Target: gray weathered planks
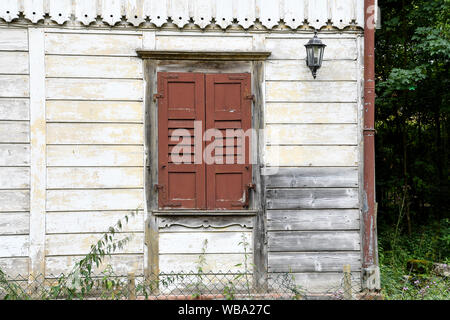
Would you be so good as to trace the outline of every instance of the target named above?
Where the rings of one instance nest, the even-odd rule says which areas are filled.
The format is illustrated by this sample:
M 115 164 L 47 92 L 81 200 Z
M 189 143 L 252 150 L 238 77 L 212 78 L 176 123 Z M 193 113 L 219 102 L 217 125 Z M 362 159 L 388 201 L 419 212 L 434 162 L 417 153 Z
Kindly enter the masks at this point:
M 265 180 L 265 184 L 267 188 L 284 188 L 319 187 L 336 188 L 340 187 L 345 188 L 358 186 L 358 167 L 337 167 L 333 168 L 329 167 L 310 168 L 306 167 L 293 167 L 291 168 L 279 168 L 277 174 L 264 176 Z
M 268 232 L 268 247 L 270 252 L 285 252 L 308 251 L 334 251 L 360 250 L 360 240 L 359 231 L 284 231 L 278 232 Z
M 295 189 L 270 189 L 266 191 L 267 203 L 267 209 L 315 209 L 338 208 L 359 208 L 359 196 L 358 189 L 354 188 L 338 188 L 334 189 L 330 188 L 322 189 Z

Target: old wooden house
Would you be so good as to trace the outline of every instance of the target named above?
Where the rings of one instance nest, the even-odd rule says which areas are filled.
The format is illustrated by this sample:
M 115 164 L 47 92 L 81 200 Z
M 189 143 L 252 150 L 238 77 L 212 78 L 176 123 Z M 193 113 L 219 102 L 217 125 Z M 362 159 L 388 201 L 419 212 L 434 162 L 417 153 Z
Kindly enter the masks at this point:
M 341 283 L 343 265 L 351 265 L 354 284 L 363 288 L 378 287 L 373 141 L 375 0 L 0 0 L 0 269 L 11 275 L 56 275 L 66 272 L 118 220 L 136 211 L 117 237 L 130 236 L 130 241 L 106 261 L 118 275 L 195 271 L 198 256 L 204 252 L 205 272 L 234 271 L 247 255 L 254 272 L 266 275 L 266 280 L 279 273 L 293 273 L 298 284 L 313 292 L 322 292 Z M 325 48 L 315 78 L 306 62 L 306 45 L 316 33 Z

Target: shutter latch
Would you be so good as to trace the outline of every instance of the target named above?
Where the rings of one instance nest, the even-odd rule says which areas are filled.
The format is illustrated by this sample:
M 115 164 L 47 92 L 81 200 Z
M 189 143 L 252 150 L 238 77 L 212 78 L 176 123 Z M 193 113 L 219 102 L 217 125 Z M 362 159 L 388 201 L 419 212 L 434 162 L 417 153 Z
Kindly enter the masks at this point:
M 153 100 L 155 103 L 157 99 L 163 98 L 163 95 L 159 93 L 157 93 L 153 95 Z
M 250 100 L 255 101 L 255 95 L 251 94 L 253 95 L 248 95 L 244 98 Z

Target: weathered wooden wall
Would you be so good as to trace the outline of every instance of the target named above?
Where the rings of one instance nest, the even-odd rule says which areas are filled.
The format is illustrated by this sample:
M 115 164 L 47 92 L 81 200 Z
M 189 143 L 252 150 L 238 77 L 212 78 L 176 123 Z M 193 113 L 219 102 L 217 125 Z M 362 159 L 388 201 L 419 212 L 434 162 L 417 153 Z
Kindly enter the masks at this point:
M 309 38 L 301 35 L 266 35 L 265 48 L 272 52 L 265 69 L 266 89 L 265 111 L 266 127 L 266 172 L 280 166 L 276 173 L 265 177 L 266 193 L 268 251 L 268 271 L 273 274 L 292 271 L 298 284 L 309 290 L 325 291 L 339 286 L 342 278 L 342 265 L 350 264 L 354 273 L 354 279 L 359 279 L 361 266 L 360 241 L 360 179 L 361 95 L 361 40 L 358 35 L 340 34 L 320 35 L 326 46 L 323 65 L 314 81 L 304 62 L 305 54 L 303 46 Z
M 107 263 L 112 263 L 116 272 L 122 275 L 132 271 L 141 276 L 143 271 L 144 203 L 143 102 L 144 87 L 142 61 L 136 56 L 135 49 L 142 46 L 142 33 L 126 32 L 81 32 L 62 30 L 51 30 L 45 33 L 45 56 L 47 172 L 45 263 L 46 275 L 67 272 L 77 258 L 89 252 L 90 245 L 96 242 L 108 228 L 121 219 L 125 226 L 120 237 L 131 236 L 130 241 L 122 250 L 118 250 Z M 124 219 L 125 214 L 131 218 L 127 225 Z M 135 217 L 130 216 L 133 211 L 139 212 Z
M 29 88 L 28 29 L 0 29 L 0 267 L 11 275 L 28 274 L 29 264 L 29 222 L 30 200 L 30 133 Z
M 351 264 L 357 280 L 360 271 L 361 104 L 361 35 L 357 32 L 327 32 L 319 35 L 327 46 L 323 65 L 314 81 L 304 62 L 305 52 L 303 45 L 310 39 L 312 32 L 288 33 L 231 32 L 226 33 L 187 31 L 113 29 L 109 30 L 57 28 L 44 28 L 41 53 L 44 66 L 41 77 L 45 90 L 44 126 L 36 127 L 30 133 L 28 29 L 0 28 L 0 267 L 14 274 L 39 270 L 39 264 L 31 268 L 29 264 L 42 256 L 44 260 L 43 272 L 48 276 L 65 272 L 119 219 L 137 209 L 138 213 L 125 227 L 121 236 L 131 236 L 131 241 L 123 250 L 114 254 L 110 262 L 118 274 L 133 271 L 140 276 L 147 267 L 145 236 L 146 203 L 145 172 L 145 112 L 145 86 L 143 62 L 135 53 L 138 48 L 161 50 L 206 50 L 272 51 L 271 57 L 264 64 L 263 92 L 265 100 L 262 104 L 265 125 L 263 158 L 266 169 L 281 167 L 276 174 L 265 176 L 265 229 L 267 240 L 267 263 L 269 273 L 293 272 L 298 283 L 309 290 L 322 291 L 340 285 L 342 264 Z M 159 267 L 162 272 L 195 271 L 204 240 L 208 238 L 205 271 L 230 271 L 246 257 L 240 236 L 246 235 L 251 249 L 254 245 L 252 235 L 254 223 L 229 223 L 221 226 L 178 224 L 159 219 Z M 30 143 L 39 147 L 44 146 L 44 162 L 36 160 L 36 174 L 43 166 L 45 179 L 33 189 L 37 205 L 30 202 L 30 156 Z M 35 229 L 37 240 L 33 240 L 33 255 L 29 254 L 29 223 L 38 228 L 45 226 L 41 236 Z M 176 65 L 169 62 L 164 66 L 166 71 L 175 71 Z M 33 133 L 39 138 L 34 142 L 29 140 Z M 43 204 L 45 209 L 40 216 L 39 209 Z M 194 67 L 191 71 L 208 72 Z M 34 217 L 29 218 L 30 204 Z M 39 186 L 46 190 L 39 195 Z

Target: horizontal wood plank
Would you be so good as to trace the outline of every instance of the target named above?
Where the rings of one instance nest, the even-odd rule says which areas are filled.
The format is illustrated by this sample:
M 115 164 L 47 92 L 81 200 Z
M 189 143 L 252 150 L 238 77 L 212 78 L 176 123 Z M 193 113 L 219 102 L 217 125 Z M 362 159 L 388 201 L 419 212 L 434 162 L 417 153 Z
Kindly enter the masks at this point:
M 1 242 L 0 251 L 0 258 L 15 257 L 27 257 L 29 252 L 29 235 L 8 235 L 6 236 L 0 236 L 0 244 Z
M 281 145 L 306 145 L 310 144 L 317 145 L 356 145 L 358 142 L 358 129 L 356 124 L 276 124 L 271 125 L 267 125 L 265 130 L 266 142 L 268 144 Z
M 119 168 L 114 168 L 110 167 L 104 168 L 97 167 L 93 168 L 85 168 L 81 167 L 75 168 L 63 168 L 51 167 L 47 169 L 47 188 L 51 189 L 74 188 L 72 189 L 93 188 L 143 188 L 144 169 L 142 167 L 132 168 L 121 167 Z
M 358 167 L 338 167 L 334 168 L 330 167 L 319 168 L 313 167 L 293 167 L 291 168 L 279 168 L 276 173 L 276 174 L 264 176 L 265 182 L 265 186 L 268 188 L 282 188 L 321 187 L 358 187 Z
M 29 145 L 15 144 L 0 144 L 0 166 L 28 166 L 30 162 L 30 149 Z
M 91 250 L 91 246 L 96 244 L 103 236 L 103 234 L 52 234 L 46 236 L 46 241 L 45 245 L 46 251 L 46 256 L 81 255 L 87 254 Z M 114 236 L 113 241 L 116 242 L 122 240 L 129 236 L 129 240 L 122 249 L 118 249 L 113 253 L 118 254 L 124 254 L 128 253 L 139 254 L 143 253 L 144 238 L 143 233 L 121 233 Z
M 104 78 L 142 78 L 142 59 L 133 57 L 108 57 L 86 56 L 69 56 L 49 55 L 45 57 L 46 67 L 46 77 L 81 77 Z
M 87 79 L 65 78 L 50 78 L 46 80 L 46 98 L 49 99 L 86 100 L 143 100 L 143 80 L 123 79 L 110 79 L 106 80 L 102 79 Z
M 143 122 L 143 106 L 142 102 L 112 101 L 46 101 L 46 113 L 47 121 L 100 122 Z
M 333 189 L 329 188 L 315 189 L 269 189 L 266 193 L 266 205 L 267 209 L 328 209 L 341 208 L 346 209 L 355 208 L 359 208 L 359 193 L 357 188 L 339 188 Z
M 94 124 L 82 123 L 78 123 L 74 124 L 70 123 L 51 123 L 47 125 L 47 144 L 76 144 L 80 145 L 85 144 L 143 144 L 144 135 L 143 130 L 143 125 L 139 124 L 121 124 L 117 123 L 113 124 L 102 124 L 98 123 Z M 0 125 L 0 138 L 1 136 L 1 123 Z
M 105 271 L 109 265 L 113 267 L 114 274 L 117 276 L 127 276 L 129 272 L 133 272 L 137 276 L 143 275 L 143 271 L 144 259 L 142 254 L 135 254 L 131 255 L 127 254 L 106 256 L 98 268 L 94 264 L 92 271 L 92 276 L 101 276 L 101 273 Z M 75 264 L 81 260 L 84 256 L 54 256 L 45 258 L 45 267 L 46 277 L 53 278 L 63 274 L 67 274 L 71 271 Z
M 156 50 L 170 50 L 209 51 L 220 51 L 223 47 L 228 51 L 239 51 L 237 50 L 246 51 L 252 51 L 252 37 L 220 36 L 185 36 L 181 37 L 177 36 L 172 36 L 158 35 L 156 38 Z
M 142 47 L 142 35 L 138 34 L 134 35 L 126 34 L 122 35 L 118 34 L 114 34 L 74 33 L 46 33 L 45 38 L 45 50 L 46 54 L 61 54 L 84 55 L 108 55 L 131 56 L 137 56 L 135 49 Z
M 161 233 L 159 236 L 159 254 L 201 254 L 203 249 L 205 249 L 205 253 L 244 253 L 244 247 L 241 243 L 244 235 L 250 244 L 246 252 L 252 252 L 252 239 L 251 232 L 207 232 L 203 233 L 193 232 L 192 233 L 184 232 L 182 233 Z M 206 246 L 204 245 L 206 240 L 207 242 Z
M 28 143 L 30 140 L 30 126 L 28 121 L 0 121 L 0 142 L 13 143 Z
M 360 235 L 359 231 L 283 231 L 279 232 L 268 232 L 268 252 L 285 252 L 308 251 L 356 251 L 360 250 Z
M 269 166 L 309 166 L 313 167 L 318 166 L 357 166 L 359 162 L 358 151 L 358 147 L 354 146 L 266 146 L 265 162 Z
M 29 257 L 17 258 L 13 258 L 9 257 L 7 258 L 0 258 L 0 269 L 9 277 L 14 280 L 24 280 L 28 279 L 29 269 Z
M 96 189 L 92 190 L 47 190 L 47 201 L 46 203 L 48 211 L 69 211 L 86 210 L 90 211 L 101 210 L 135 210 L 143 207 L 144 195 L 142 189 Z
M 27 52 L 14 52 L 0 51 L 0 74 L 29 74 L 29 58 Z
M 314 210 L 267 210 L 267 230 L 272 231 L 296 231 L 319 230 L 356 230 L 360 228 L 360 217 L 359 210 L 355 209 L 341 209 L 337 210 L 327 209 L 319 209 Z
M 314 82 L 275 81 L 271 82 L 266 82 L 266 100 L 270 102 L 357 102 L 358 86 L 353 82 L 336 82 L 330 81 Z
M 309 123 L 357 123 L 357 105 L 350 103 L 294 103 L 266 103 L 266 110 L 265 119 L 266 123 L 290 123 L 294 124 Z
M 0 167 L 0 189 L 20 189 L 29 188 L 30 184 L 30 169 L 26 167 Z
M 30 192 L 27 190 L 0 190 L 0 212 L 5 211 L 11 212 L 20 211 L 29 211 L 30 207 Z
M 267 51 L 271 51 L 272 53 L 269 59 L 273 60 L 292 59 L 305 59 L 306 55 L 306 51 L 304 45 L 308 42 L 310 38 L 299 39 L 293 38 L 286 39 L 280 38 L 271 38 L 267 37 L 265 41 Z M 324 60 L 342 59 L 355 60 L 357 59 L 358 52 L 356 39 L 322 39 L 327 46 L 324 52 Z
M 20 51 L 24 51 L 28 50 L 28 30 L 23 28 L 0 28 L 0 50 Z
M 46 234 L 59 233 L 100 233 L 107 232 L 109 228 L 117 224 L 120 219 L 122 226 L 121 232 L 143 232 L 144 226 L 144 219 L 142 211 L 138 211 L 136 215 L 136 211 L 130 210 L 125 210 L 121 211 L 100 211 L 48 212 L 46 215 Z M 128 223 L 125 217 L 126 215 L 128 218 Z
M 288 276 L 294 284 L 298 286 L 309 294 L 315 293 L 320 294 L 326 293 L 333 294 L 338 294 L 338 291 L 343 292 L 343 288 L 342 284 L 343 278 L 343 273 L 331 272 L 329 273 L 317 272 L 315 273 L 290 273 Z M 268 282 L 270 286 L 276 287 L 286 276 L 285 273 L 270 273 Z M 352 285 L 352 289 L 355 293 L 360 291 L 361 287 L 360 272 L 357 271 L 352 273 L 352 277 L 351 281 Z
M 29 212 L 4 212 L 0 214 L 0 235 L 19 234 L 29 234 Z
M 304 60 L 268 60 L 265 65 L 265 79 L 270 81 L 279 80 L 290 80 L 294 81 L 303 80 L 312 80 L 313 78 L 311 71 L 307 66 Z M 349 81 L 357 81 L 357 65 L 356 61 L 346 60 L 333 60 L 331 61 L 324 61 L 321 69 L 318 71 L 316 80 L 321 81 L 340 81 L 344 80 Z
M 29 75 L 0 75 L 0 97 L 16 98 L 25 97 L 29 97 Z
M 78 146 L 75 145 L 71 146 L 47 146 L 47 165 L 50 166 L 143 166 L 143 157 L 144 155 L 142 146 Z
M 245 254 L 206 254 L 201 257 L 204 258 L 204 263 L 200 266 L 205 273 L 211 272 L 212 273 L 245 272 Z M 194 273 L 198 272 L 199 264 L 199 256 L 194 254 L 189 255 L 187 254 L 165 254 L 159 256 L 159 268 L 161 273 Z M 253 256 L 249 253 L 247 256 L 247 271 L 251 271 L 252 269 Z
M 271 252 L 268 256 L 268 271 L 272 272 L 340 272 L 343 270 L 343 266 L 348 264 L 351 266 L 351 270 L 356 271 L 361 269 L 361 252 L 301 252 L 297 253 L 289 252 Z

